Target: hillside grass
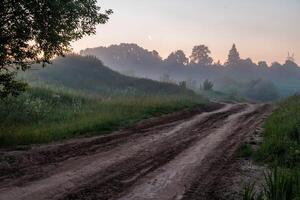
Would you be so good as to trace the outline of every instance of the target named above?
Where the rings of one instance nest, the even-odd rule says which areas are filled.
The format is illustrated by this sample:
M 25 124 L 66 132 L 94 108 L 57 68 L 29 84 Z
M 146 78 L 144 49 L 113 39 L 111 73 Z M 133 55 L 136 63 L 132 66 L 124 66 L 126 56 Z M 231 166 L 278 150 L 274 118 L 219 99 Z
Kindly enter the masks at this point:
M 64 57 L 58 57 L 53 60 L 51 65 L 47 65 L 44 69 L 39 65 L 32 66 L 34 70 L 29 70 L 23 73 L 18 73 L 18 78 L 27 82 L 31 85 L 39 84 L 44 85 L 50 85 L 54 87 L 62 87 L 82 92 L 86 94 L 97 95 L 115 96 L 124 95 L 128 96 L 145 95 L 195 95 L 193 91 L 184 88 L 172 83 L 164 83 L 144 78 L 136 78 L 123 75 L 118 72 L 112 70 L 104 65 L 101 61 L 94 57 L 88 56 L 82 56 L 71 54 Z
M 31 88 L 19 97 L 11 97 L 4 100 L 0 100 L 0 147 L 4 147 L 42 143 L 46 143 L 59 140 L 76 137 L 99 135 L 111 132 L 119 128 L 132 125 L 142 119 L 160 115 L 180 110 L 186 108 L 190 108 L 196 105 L 206 103 L 203 99 L 198 96 L 153 95 L 128 96 L 124 95 L 120 96 L 87 97 L 81 94 L 68 91 L 43 88 Z

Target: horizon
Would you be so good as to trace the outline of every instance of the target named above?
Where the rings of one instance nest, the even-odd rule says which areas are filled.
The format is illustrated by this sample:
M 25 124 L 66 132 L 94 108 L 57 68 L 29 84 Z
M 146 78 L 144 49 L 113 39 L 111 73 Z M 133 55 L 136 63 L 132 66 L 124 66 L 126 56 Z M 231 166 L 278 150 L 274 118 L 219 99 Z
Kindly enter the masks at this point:
M 97 3 L 103 10 L 112 8 L 114 12 L 106 25 L 97 27 L 97 31 L 96 35 L 86 37 L 72 44 L 74 51 L 78 53 L 80 50 L 102 46 L 108 46 L 123 43 L 134 43 L 142 47 L 151 51 L 156 49 L 162 58 L 166 58 L 171 52 L 181 49 L 189 56 L 194 45 L 203 44 L 208 46 L 211 51 L 211 55 L 216 63 L 219 59 L 223 64 L 226 61 L 229 50 L 234 42 L 243 59 L 250 58 L 256 63 L 259 61 L 266 61 L 269 65 L 273 62 L 284 63 L 289 53 L 295 55 L 294 59 L 297 64 L 300 63 L 300 41 L 297 36 L 300 35 L 300 27 L 296 25 L 300 15 L 299 11 L 300 7 L 300 2 L 295 0 L 289 0 L 284 2 L 277 0 L 266 0 L 260 1 L 256 0 L 249 2 L 239 2 L 238 0 L 220 1 L 215 0 L 211 1 L 199 0 L 201 1 L 192 0 L 188 4 L 183 1 L 178 0 L 161 2 L 154 0 L 150 2 L 143 0 L 131 0 L 120 2 L 116 0 L 103 0 Z
M 111 44 L 106 46 L 102 46 L 88 47 L 84 49 L 81 49 L 77 52 L 74 51 L 70 53 L 72 54 L 81 55 L 80 52 L 80 51 L 84 51 L 88 49 L 95 49 L 100 47 L 109 48 L 109 47 L 114 45 L 119 46 L 122 44 L 133 44 L 137 45 L 142 48 L 150 52 L 153 51 L 157 51 L 162 60 L 166 59 L 171 53 L 176 52 L 174 51 L 170 52 L 166 57 L 161 56 L 161 54 L 155 49 L 148 49 L 138 44 L 134 43 L 120 43 L 118 44 Z M 276 62 L 277 62 L 282 65 L 286 63 L 285 62 L 289 60 L 289 58 L 294 58 L 292 54 L 289 52 L 287 52 L 287 55 L 285 59 L 281 62 L 280 62 L 276 60 L 272 61 L 273 62 L 268 62 L 264 60 L 260 60 L 256 61 L 249 57 L 241 57 L 241 60 L 251 59 L 254 64 L 258 64 L 258 62 L 263 61 L 265 61 L 268 65 L 268 67 L 271 67 L 272 64 Z M 213 59 L 213 63 L 218 63 L 216 62 L 220 61 L 221 65 L 223 65 L 226 63 L 227 59 L 223 61 L 219 60 L 216 60 L 213 56 L 214 55 L 211 55 Z M 292 61 L 300 67 L 300 63 L 299 65 L 296 59 L 292 60 Z M 190 60 L 190 54 L 188 54 L 185 52 L 187 58 Z M 232 45 L 236 45 L 234 42 Z M 228 52 L 229 54 L 229 50 L 230 50 L 229 48 Z M 180 50 L 179 48 L 178 50 Z M 238 48 L 237 49 L 238 51 Z

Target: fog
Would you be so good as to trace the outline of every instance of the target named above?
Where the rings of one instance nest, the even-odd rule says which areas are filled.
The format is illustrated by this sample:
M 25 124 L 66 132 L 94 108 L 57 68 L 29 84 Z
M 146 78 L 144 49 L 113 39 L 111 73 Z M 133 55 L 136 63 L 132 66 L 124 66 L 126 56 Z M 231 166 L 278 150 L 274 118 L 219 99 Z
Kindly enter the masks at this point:
M 292 95 L 300 91 L 300 68 L 295 62 L 292 54 L 287 55 L 286 63 L 281 64 L 275 61 L 269 65 L 264 61 L 255 63 L 249 58 L 240 58 L 238 48 L 234 44 L 228 53 L 228 58 L 225 63 L 215 60 L 211 57 L 211 53 L 208 47 L 204 45 L 195 45 L 191 55 L 187 55 L 181 50 L 173 51 L 165 60 L 160 56 L 157 51 L 144 49 L 136 44 L 127 44 L 123 43 L 119 45 L 112 45 L 108 47 L 101 47 L 86 49 L 79 52 L 83 55 L 93 55 L 103 61 L 105 65 L 128 76 L 142 77 L 149 78 L 165 82 L 170 82 L 177 83 L 185 81 L 188 87 L 196 91 L 200 91 L 202 83 L 206 80 L 211 81 L 214 85 L 214 90 L 223 92 L 234 95 L 238 95 L 252 99 L 259 100 L 273 100 L 290 95 Z

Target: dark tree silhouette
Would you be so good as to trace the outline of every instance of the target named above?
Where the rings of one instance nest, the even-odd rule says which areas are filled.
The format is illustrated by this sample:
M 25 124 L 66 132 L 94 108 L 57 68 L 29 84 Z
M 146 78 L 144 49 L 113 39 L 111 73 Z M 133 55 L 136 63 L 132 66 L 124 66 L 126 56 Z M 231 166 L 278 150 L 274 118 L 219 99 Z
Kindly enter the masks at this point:
M 186 86 L 191 88 L 190 86 L 193 81 L 197 81 L 196 85 L 200 85 L 203 90 L 203 81 L 206 79 L 213 80 L 214 89 L 226 92 L 233 92 L 240 95 L 244 95 L 245 88 L 250 87 L 245 85 L 245 82 L 252 80 L 260 79 L 273 83 L 280 96 L 285 96 L 300 92 L 300 67 L 295 63 L 290 60 L 283 64 L 276 62 L 268 66 L 266 62 L 255 63 L 249 58 L 241 60 L 234 45 L 231 55 L 237 55 L 235 56 L 230 56 L 231 63 L 237 63 L 228 65 L 228 63 L 223 64 L 219 62 L 209 65 L 198 64 L 194 62 L 198 62 L 198 58 L 196 53 L 198 49 L 195 50 L 190 63 L 186 65 L 176 64 L 176 62 L 181 63 L 179 60 L 185 60 L 184 56 L 177 56 L 182 53 L 172 53 L 167 59 L 163 60 L 158 56 L 154 56 L 152 52 L 135 44 L 122 44 L 118 45 L 113 45 L 109 47 L 100 47 L 88 49 L 81 51 L 81 54 L 86 55 L 93 55 L 99 58 L 107 65 L 117 71 L 131 70 L 135 72 L 137 77 L 146 77 L 158 80 L 169 80 L 161 75 L 168 74 L 169 77 L 172 77 L 172 82 L 186 80 Z M 254 97 L 258 99 L 258 95 Z M 204 47 L 207 51 L 209 49 Z
M 240 57 L 239 52 L 238 52 L 235 44 L 234 43 L 230 51 L 229 52 L 228 59 L 226 64 L 229 65 L 234 65 L 238 64 L 239 60 L 240 62 Z
M 206 79 L 203 83 L 203 87 L 202 85 L 203 90 L 207 91 L 212 90 L 214 85 L 213 84 L 212 82 Z
M 176 51 L 171 53 L 164 61 L 166 63 L 172 65 L 186 65 L 190 62 L 189 61 L 185 54 L 182 50 L 178 50 Z
M 138 76 L 139 70 L 143 69 L 147 71 L 147 76 L 153 70 L 162 64 L 162 59 L 159 55 L 157 51 L 150 51 L 141 47 L 136 44 L 122 43 L 118 45 L 113 45 L 106 47 L 100 47 L 83 50 L 81 51 L 81 55 L 92 55 L 96 56 L 101 60 L 107 65 L 113 69 L 118 71 L 131 70 L 136 71 Z
M 192 51 L 192 53 L 190 57 L 190 62 L 193 64 L 197 64 L 207 66 L 212 64 L 213 60 L 210 56 L 211 53 L 208 47 L 204 45 L 198 45 L 200 46 L 195 46 Z
M 258 67 L 263 68 L 268 68 L 268 64 L 264 61 L 259 61 L 258 63 Z
M 96 30 L 95 25 L 106 23 L 112 11 L 107 9 L 104 13 L 101 13 L 96 0 L 69 0 L 65 1 L 57 0 L 4 0 L 1 2 L 0 17 L 0 27 L 1 33 L 0 52 L 0 96 L 5 97 L 10 94 L 17 95 L 20 91 L 24 90 L 24 84 L 20 83 L 15 80 L 15 74 L 19 69 L 24 71 L 29 68 L 32 63 L 50 63 L 51 58 L 58 55 L 63 55 L 70 50 L 70 42 L 81 38 L 85 35 L 94 34 Z

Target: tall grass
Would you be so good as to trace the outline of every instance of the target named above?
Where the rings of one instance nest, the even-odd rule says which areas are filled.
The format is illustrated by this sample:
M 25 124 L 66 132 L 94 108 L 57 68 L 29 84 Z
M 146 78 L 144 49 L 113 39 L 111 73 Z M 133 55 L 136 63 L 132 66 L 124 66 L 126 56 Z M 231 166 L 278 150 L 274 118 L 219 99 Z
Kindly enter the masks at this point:
M 266 161 L 274 165 L 279 166 L 292 168 L 299 167 L 300 161 L 300 96 L 293 96 L 284 101 L 280 103 L 275 111 L 266 121 L 265 125 L 264 142 L 260 147 L 257 153 L 258 159 Z
M 266 184 L 262 185 L 263 189 L 261 192 L 257 193 L 254 189 L 254 183 L 246 185 L 245 190 L 244 188 L 243 200 L 296 200 L 300 199 L 300 178 L 299 173 L 296 169 L 296 171 L 292 170 L 282 169 L 276 167 L 271 171 L 267 173 L 265 173 L 264 179 L 265 183 Z
M 86 97 L 80 94 L 63 91 L 55 91 L 43 88 L 34 88 L 16 98 L 12 97 L 0 101 L 0 147 L 38 143 L 44 143 L 73 137 L 97 135 L 107 133 L 122 127 L 131 125 L 139 120 L 179 110 L 185 108 L 189 108 L 200 103 L 204 103 L 203 99 L 186 96 L 165 96 L 161 95 L 151 96 L 146 96 L 96 97 Z
M 265 125 L 264 140 L 256 152 L 253 154 L 258 161 L 268 163 L 273 170 L 265 175 L 265 183 L 264 188 L 261 194 L 256 196 L 254 200 L 262 199 L 269 200 L 296 200 L 300 199 L 300 96 L 295 95 L 279 103 L 278 107 L 266 121 Z M 253 199 L 253 194 L 251 191 L 251 187 L 247 186 L 244 191 L 244 199 Z
M 259 198 L 260 197 L 256 194 L 255 190 L 254 186 L 255 188 L 255 183 L 250 183 L 246 185 L 245 184 L 243 196 L 243 200 L 258 200 Z

